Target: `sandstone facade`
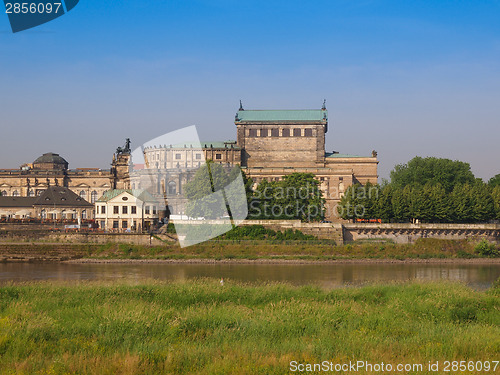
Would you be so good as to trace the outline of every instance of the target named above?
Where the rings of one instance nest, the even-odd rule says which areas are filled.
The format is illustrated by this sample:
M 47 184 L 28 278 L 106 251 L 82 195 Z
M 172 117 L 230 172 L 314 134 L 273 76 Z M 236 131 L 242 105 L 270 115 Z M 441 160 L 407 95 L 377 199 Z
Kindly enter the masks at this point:
M 318 179 L 327 202 L 327 219 L 336 220 L 336 206 L 346 189 L 354 183 L 378 183 L 377 167 L 378 163 L 376 151 L 369 156 L 359 156 L 325 152 L 325 138 L 328 131 L 328 113 L 325 107 L 315 110 L 244 110 L 241 106 L 235 117 L 237 141 L 205 142 L 195 148 L 192 144 L 170 145 L 157 145 L 146 148 L 144 152 L 146 163 L 143 170 L 136 170 L 131 177 L 131 188 L 142 188 L 152 181 L 151 191 L 158 196 L 168 196 L 171 214 L 184 215 L 183 185 L 188 182 L 204 160 L 212 160 L 228 167 L 239 164 L 245 172 L 257 184 L 264 180 L 278 180 L 284 176 L 296 172 L 313 173 Z

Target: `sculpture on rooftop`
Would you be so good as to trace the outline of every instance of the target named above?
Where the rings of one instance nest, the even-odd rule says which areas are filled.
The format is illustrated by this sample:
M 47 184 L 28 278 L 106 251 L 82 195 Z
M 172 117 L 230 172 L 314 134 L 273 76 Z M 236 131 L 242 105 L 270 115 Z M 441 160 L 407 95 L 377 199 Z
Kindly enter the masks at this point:
M 131 143 L 130 138 L 126 138 L 125 146 L 123 147 L 118 147 L 116 150 L 116 154 L 130 153 L 131 152 L 130 145 Z

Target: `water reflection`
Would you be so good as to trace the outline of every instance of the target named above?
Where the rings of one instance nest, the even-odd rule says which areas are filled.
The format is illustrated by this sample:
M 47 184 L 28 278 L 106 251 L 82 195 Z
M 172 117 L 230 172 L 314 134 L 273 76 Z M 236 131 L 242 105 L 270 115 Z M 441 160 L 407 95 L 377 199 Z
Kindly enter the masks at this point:
M 377 263 L 359 264 L 206 264 L 168 264 L 149 263 L 127 264 L 120 263 L 100 264 L 32 263 L 0 263 L 0 284 L 41 280 L 108 280 L 126 279 L 130 281 L 139 281 L 145 279 L 156 279 L 169 281 L 208 277 L 248 282 L 263 281 L 273 281 L 286 282 L 296 285 L 314 284 L 328 289 L 350 285 L 360 285 L 373 282 L 385 282 L 415 280 L 449 280 L 463 282 L 475 288 L 482 289 L 488 288 L 500 275 L 500 265 L 496 264 L 487 265 L 483 264 L 381 264 Z

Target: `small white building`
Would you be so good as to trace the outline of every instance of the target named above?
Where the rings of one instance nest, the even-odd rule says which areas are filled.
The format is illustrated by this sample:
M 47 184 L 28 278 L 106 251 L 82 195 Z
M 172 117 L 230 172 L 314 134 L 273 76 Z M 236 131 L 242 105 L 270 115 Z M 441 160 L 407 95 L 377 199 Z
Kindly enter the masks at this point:
M 152 226 L 157 224 L 159 220 L 159 202 L 150 194 L 146 190 L 118 189 L 107 191 L 95 204 L 95 213 L 96 221 L 100 228 L 107 231 L 124 232 L 148 230 Z

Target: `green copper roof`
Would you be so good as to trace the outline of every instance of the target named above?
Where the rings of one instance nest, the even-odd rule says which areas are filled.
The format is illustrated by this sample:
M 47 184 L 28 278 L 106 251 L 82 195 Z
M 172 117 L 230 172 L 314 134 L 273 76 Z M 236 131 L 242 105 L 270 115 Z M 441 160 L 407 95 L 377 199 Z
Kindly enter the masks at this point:
M 327 158 L 366 158 L 367 156 L 354 155 L 335 153 L 326 153 L 325 156 Z
M 102 197 L 98 199 L 98 202 L 106 202 L 116 197 L 124 192 L 126 192 L 130 194 L 144 202 L 154 202 L 155 198 L 151 194 L 145 190 L 141 189 L 116 189 L 112 190 L 106 191 Z
M 319 109 L 320 110 L 238 110 L 236 117 L 236 121 L 251 121 L 255 122 L 276 121 L 320 121 L 327 120 L 328 116 L 327 110 L 323 110 Z
M 232 145 L 233 147 L 234 148 L 238 148 L 240 147 L 236 145 L 236 141 L 227 141 L 223 142 L 221 141 L 218 141 L 214 142 L 201 142 L 202 147 L 205 148 L 211 148 L 209 147 L 218 148 L 231 148 Z

